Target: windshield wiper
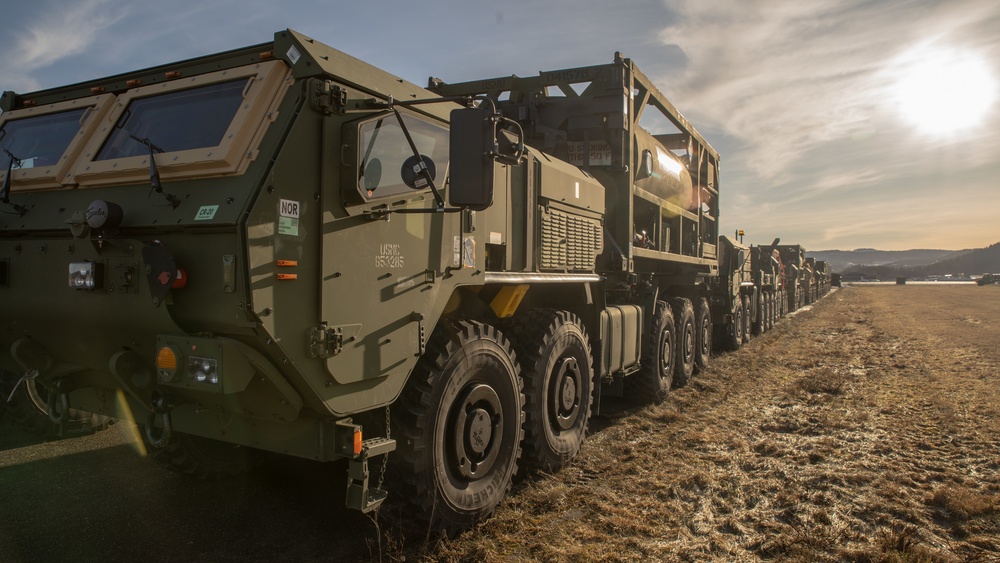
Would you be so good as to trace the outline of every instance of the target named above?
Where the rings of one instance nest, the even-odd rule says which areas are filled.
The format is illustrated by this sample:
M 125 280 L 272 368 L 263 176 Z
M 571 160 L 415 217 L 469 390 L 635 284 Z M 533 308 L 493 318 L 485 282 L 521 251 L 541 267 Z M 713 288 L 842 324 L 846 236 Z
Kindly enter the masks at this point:
M 11 184 L 11 179 L 13 167 L 15 162 L 19 168 L 22 166 L 22 160 L 14 156 L 6 147 L 2 149 L 9 156 L 9 161 L 6 176 L 0 190 L 0 203 L 6 204 L 11 206 L 21 215 L 26 214 L 26 208 L 18 204 L 10 202 L 9 195 Z
M 177 208 L 181 202 L 177 197 L 163 190 L 157 166 L 155 162 L 154 151 L 161 153 L 165 152 L 163 149 L 155 145 L 147 138 L 140 138 L 129 133 L 130 138 L 148 147 L 150 175 L 150 180 L 152 188 L 156 192 L 164 195 L 173 208 Z

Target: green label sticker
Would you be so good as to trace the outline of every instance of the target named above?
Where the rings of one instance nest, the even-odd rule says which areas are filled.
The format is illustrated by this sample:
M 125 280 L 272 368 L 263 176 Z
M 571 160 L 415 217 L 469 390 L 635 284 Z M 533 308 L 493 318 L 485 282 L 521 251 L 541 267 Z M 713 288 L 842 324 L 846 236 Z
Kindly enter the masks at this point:
M 282 235 L 298 236 L 299 232 L 299 219 L 290 217 L 279 217 L 278 228 L 278 233 Z
M 194 219 L 196 221 L 209 220 L 213 219 L 220 205 L 212 205 L 210 206 L 202 206 L 198 211 Z

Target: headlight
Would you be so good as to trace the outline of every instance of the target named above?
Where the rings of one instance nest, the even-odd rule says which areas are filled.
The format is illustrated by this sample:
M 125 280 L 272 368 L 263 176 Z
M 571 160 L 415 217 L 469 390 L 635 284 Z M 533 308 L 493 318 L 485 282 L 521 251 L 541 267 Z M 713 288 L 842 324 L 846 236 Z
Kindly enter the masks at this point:
M 203 357 L 192 356 L 188 358 L 187 370 L 188 378 L 192 381 L 217 385 L 219 381 L 218 363 L 216 359 Z
M 103 286 L 102 277 L 103 264 L 99 264 L 94 262 L 75 262 L 69 264 L 69 273 L 68 282 L 70 288 L 91 290 Z

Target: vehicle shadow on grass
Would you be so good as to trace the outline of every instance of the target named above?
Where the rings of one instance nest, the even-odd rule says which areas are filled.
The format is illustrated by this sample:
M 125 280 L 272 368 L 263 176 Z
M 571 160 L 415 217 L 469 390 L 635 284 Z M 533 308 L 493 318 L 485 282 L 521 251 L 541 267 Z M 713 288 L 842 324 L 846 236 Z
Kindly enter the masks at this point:
M 216 482 L 194 481 L 170 472 L 139 455 L 131 443 L 103 446 L 96 435 L 57 443 L 62 448 L 73 442 L 81 450 L 39 460 L 54 443 L 39 443 L 0 452 L 0 501 L 0 548 L 4 561 L 265 561 L 362 560 L 378 559 L 380 536 L 371 519 L 345 507 L 346 465 L 276 457 L 266 459 L 261 467 L 245 476 Z

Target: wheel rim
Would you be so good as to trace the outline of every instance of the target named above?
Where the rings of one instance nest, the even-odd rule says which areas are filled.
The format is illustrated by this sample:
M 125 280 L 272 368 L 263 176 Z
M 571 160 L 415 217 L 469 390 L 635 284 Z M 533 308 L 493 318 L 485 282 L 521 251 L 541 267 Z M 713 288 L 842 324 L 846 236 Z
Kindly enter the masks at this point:
M 495 390 L 487 384 L 475 383 L 467 386 L 463 391 L 462 398 L 456 402 L 449 416 L 451 430 L 446 448 L 459 477 L 469 481 L 475 481 L 488 474 L 497 459 L 503 435 L 503 417 L 500 399 Z
M 703 319 L 701 326 L 700 349 L 701 354 L 706 358 L 710 355 L 711 329 L 710 325 L 707 319 Z
M 557 362 L 551 382 L 549 393 L 549 408 L 551 423 L 556 430 L 569 430 L 574 426 L 580 414 L 581 396 L 581 391 L 584 387 L 582 380 L 582 373 L 577 359 L 573 357 L 563 357 Z
M 661 380 L 668 382 L 672 380 L 673 363 L 672 360 L 673 356 L 672 351 L 673 344 L 670 332 L 665 330 L 661 334 L 661 344 L 659 350 L 659 367 L 660 369 L 659 376 Z
M 695 335 L 693 324 L 686 324 L 685 327 L 682 344 L 685 364 L 689 364 L 693 362 L 695 349 L 694 339 Z

